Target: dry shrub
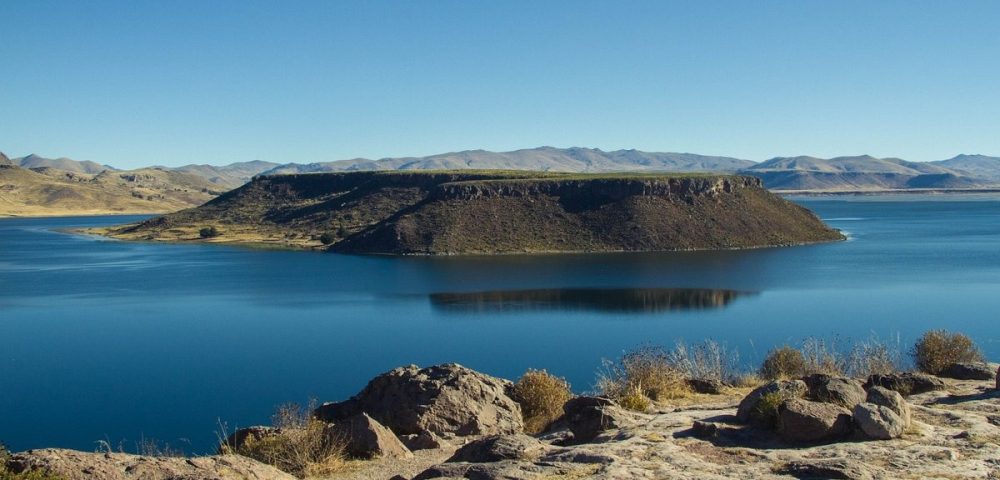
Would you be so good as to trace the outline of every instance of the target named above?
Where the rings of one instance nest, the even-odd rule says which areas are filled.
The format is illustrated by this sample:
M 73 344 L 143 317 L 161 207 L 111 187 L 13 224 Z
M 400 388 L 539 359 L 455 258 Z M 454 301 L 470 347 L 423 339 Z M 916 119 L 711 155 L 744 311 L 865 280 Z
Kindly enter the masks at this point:
M 335 473 L 343 469 L 345 465 L 345 440 L 332 435 L 324 422 L 312 418 L 309 413 L 313 410 L 312 405 L 305 410 L 299 404 L 290 403 L 279 407 L 272 417 L 273 434 L 257 438 L 250 437 L 237 449 L 223 445 L 223 452 L 238 454 L 273 466 L 283 471 L 301 478 L 325 476 Z
M 889 344 L 873 336 L 867 340 L 855 343 L 847 359 L 846 372 L 849 376 L 857 378 L 866 378 L 874 374 L 889 374 L 901 370 L 902 358 L 898 340 L 895 344 Z
M 767 355 L 760 368 L 759 375 L 766 380 L 776 380 L 781 379 L 796 378 L 804 376 L 806 371 L 806 361 L 801 351 L 788 345 L 771 350 Z
M 788 399 L 782 392 L 772 392 L 763 395 L 754 407 L 753 417 L 758 419 L 764 425 L 768 427 L 774 427 L 777 423 L 779 407 Z
M 843 375 L 846 368 L 847 361 L 839 352 L 836 346 L 836 341 L 828 342 L 822 339 L 814 338 L 811 337 L 804 340 L 800 349 L 804 362 L 804 372 L 806 375 L 813 374 L 823 374 L 835 376 Z
M 543 370 L 529 370 L 513 386 L 513 397 L 520 405 L 525 426 L 525 431 L 530 434 L 542 432 L 555 420 L 563 414 L 563 406 L 572 396 L 569 383 L 564 379 L 550 374 Z
M 636 386 L 628 389 L 618 400 L 620 406 L 629 410 L 641 412 L 645 412 L 650 408 L 652 403 L 648 397 L 643 392 L 641 386 Z
M 739 359 L 738 353 L 735 349 L 731 350 L 725 345 L 712 340 L 707 340 L 690 346 L 679 340 L 672 351 L 668 352 L 668 363 L 681 372 L 688 378 L 696 379 L 715 380 L 731 383 L 740 376 Z
M 925 333 L 915 344 L 911 353 L 918 369 L 924 372 L 932 374 L 938 374 L 951 364 L 956 363 L 977 363 L 985 361 L 979 349 L 969 337 L 961 333 L 950 333 L 944 330 L 933 330 Z
M 736 388 L 743 389 L 752 389 L 760 386 L 765 383 L 765 379 L 756 373 L 751 372 L 747 372 L 735 376 L 731 381 L 731 385 Z
M 598 393 L 621 403 L 622 399 L 639 394 L 654 402 L 658 402 L 688 396 L 691 392 L 683 372 L 674 366 L 670 360 L 669 352 L 658 346 L 643 346 L 627 352 L 616 362 L 605 361 L 603 371 L 599 375 L 597 386 Z

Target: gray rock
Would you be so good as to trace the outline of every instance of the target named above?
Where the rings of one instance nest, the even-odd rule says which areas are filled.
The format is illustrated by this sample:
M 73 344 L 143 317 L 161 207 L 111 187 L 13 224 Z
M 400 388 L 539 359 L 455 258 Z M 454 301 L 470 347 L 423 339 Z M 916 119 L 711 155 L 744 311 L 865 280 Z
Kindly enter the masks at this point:
M 278 435 L 281 431 L 273 427 L 263 426 L 254 426 L 245 428 L 238 429 L 227 437 L 222 445 L 220 445 L 217 451 L 218 454 L 236 453 L 244 448 L 248 442 L 257 441 L 267 437 Z
M 607 398 L 582 396 L 571 399 L 563 406 L 564 412 L 564 418 L 573 435 L 573 443 L 584 443 L 592 440 L 603 432 L 620 428 L 632 424 L 633 417 L 613 401 Z
M 469 443 L 458 449 L 453 456 L 446 461 L 447 463 L 462 462 L 478 463 L 493 462 L 505 460 L 520 460 L 533 461 L 544 453 L 546 446 L 535 438 L 522 434 L 490 436 Z
M 781 401 L 796 398 L 802 398 L 808 391 L 806 384 L 800 380 L 781 380 L 770 382 L 755 389 L 742 399 L 737 410 L 737 419 L 744 423 L 769 424 L 774 420 L 768 417 L 772 412 L 762 412 L 759 407 L 762 399 L 766 396 L 773 394 L 779 395 Z
M 775 473 L 803 479 L 832 479 L 855 480 L 875 480 L 878 472 L 857 460 L 837 459 L 800 460 L 787 463 L 777 469 Z
M 904 373 L 880 374 L 871 375 L 864 386 L 866 390 L 874 386 L 880 386 L 897 392 L 904 396 L 919 394 L 932 391 L 945 390 L 947 386 L 939 379 L 929 375 L 918 373 L 902 372 Z
M 711 379 L 687 379 L 687 384 L 694 392 L 698 393 L 716 395 L 722 394 L 727 386 L 722 381 Z
M 783 403 L 778 410 L 778 433 L 785 440 L 795 442 L 811 442 L 835 440 L 846 436 L 852 432 L 851 411 L 838 405 L 793 398 Z
M 706 439 L 718 436 L 719 430 L 719 424 L 712 422 L 695 420 L 693 423 L 691 430 L 691 434 L 697 438 Z
M 413 480 L 423 480 L 443 478 L 452 479 L 487 480 L 537 480 L 546 476 L 557 478 L 571 472 L 554 465 L 542 465 L 512 460 L 506 460 L 492 463 L 446 463 L 430 467 L 413 478 Z
M 874 386 L 868 390 L 866 402 L 877 405 L 887 407 L 899 416 L 903 420 L 904 428 L 908 428 L 911 425 L 912 411 L 910 406 L 899 393 L 882 387 Z
M 507 394 L 513 384 L 509 381 L 489 376 L 455 364 L 445 364 L 421 369 L 417 366 L 401 367 L 376 377 L 359 393 L 347 401 L 322 405 L 313 413 L 316 417 L 329 423 L 335 423 L 361 413 L 366 413 L 399 435 L 417 434 L 426 431 L 441 435 L 452 434 L 460 436 L 520 433 L 523 428 L 520 406 Z
M 406 447 L 412 451 L 436 449 L 443 447 L 443 439 L 433 433 L 424 431 L 418 434 L 413 434 L 400 436 L 400 439 Z
M 994 380 L 996 373 L 985 363 L 955 363 L 948 366 L 937 375 L 941 377 L 962 380 Z
M 803 379 L 809 388 L 809 396 L 817 401 L 836 404 L 849 409 L 864 401 L 866 393 L 861 384 L 856 380 L 844 377 L 837 377 L 821 374 L 813 374 Z
M 153 480 L 208 480 L 231 479 L 256 480 L 294 480 L 294 477 L 273 467 L 239 455 L 224 455 L 188 458 L 178 457 L 156 457 L 133 455 L 121 453 L 92 453 L 61 449 L 40 449 L 16 453 L 8 460 L 6 467 L 14 473 L 44 471 L 65 480 L 130 480 L 134 479 Z
M 366 414 L 359 414 L 332 425 L 327 430 L 331 438 L 345 441 L 347 455 L 356 458 L 411 458 L 413 453 L 397 438 L 393 432 Z
M 855 407 L 853 412 L 854 422 L 863 433 L 870 438 L 880 440 L 886 440 L 901 437 L 905 430 L 904 420 L 888 407 L 865 402 L 860 404 Z

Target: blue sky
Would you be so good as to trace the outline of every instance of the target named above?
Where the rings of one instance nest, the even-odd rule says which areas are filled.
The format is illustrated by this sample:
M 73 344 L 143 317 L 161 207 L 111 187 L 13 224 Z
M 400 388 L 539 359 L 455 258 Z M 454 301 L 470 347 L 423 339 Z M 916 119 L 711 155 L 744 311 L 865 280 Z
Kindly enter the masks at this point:
M 92 1 L 7 0 L 0 3 L 0 65 L 0 150 L 14 157 L 32 153 L 92 160 L 125 168 L 151 164 L 222 163 L 259 159 L 280 162 L 328 161 L 347 158 L 422 155 L 468 149 L 508 150 L 546 145 L 693 152 L 761 160 L 775 156 L 868 154 L 929 161 L 964 153 L 1000 154 L 1000 34 L 1000 1 L 886 1 L 524 1 L 316 1 Z

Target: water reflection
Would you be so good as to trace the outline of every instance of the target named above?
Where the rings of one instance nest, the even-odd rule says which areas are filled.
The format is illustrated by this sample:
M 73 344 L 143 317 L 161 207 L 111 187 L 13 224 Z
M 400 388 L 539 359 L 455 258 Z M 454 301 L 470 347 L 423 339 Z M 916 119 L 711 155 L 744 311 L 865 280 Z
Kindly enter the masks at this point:
M 435 293 L 429 295 L 432 306 L 441 311 L 456 313 L 473 313 L 518 312 L 536 310 L 587 310 L 603 312 L 651 313 L 677 310 L 693 310 L 723 308 L 739 297 L 757 293 L 732 290 L 681 288 L 565 288 L 561 289 L 538 289 L 448 293 Z

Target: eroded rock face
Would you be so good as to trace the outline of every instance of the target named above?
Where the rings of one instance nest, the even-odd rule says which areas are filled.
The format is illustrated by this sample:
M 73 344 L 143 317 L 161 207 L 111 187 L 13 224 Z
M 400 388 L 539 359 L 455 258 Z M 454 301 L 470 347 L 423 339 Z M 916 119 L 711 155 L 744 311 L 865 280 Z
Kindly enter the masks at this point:
M 809 375 L 804 380 L 809 388 L 809 395 L 816 401 L 835 404 L 850 409 L 865 400 L 866 393 L 861 384 L 853 379 L 844 377 L 837 377 L 821 374 Z
M 532 461 L 540 456 L 545 450 L 546 446 L 535 438 L 522 434 L 511 435 L 491 436 L 476 440 L 460 448 L 447 462 L 470 462 L 474 463 L 495 462 L 505 460 L 521 460 Z
M 779 404 L 786 400 L 797 398 L 802 398 L 808 391 L 806 384 L 800 380 L 780 380 L 770 382 L 755 389 L 748 394 L 740 403 L 737 412 L 737 417 L 741 422 L 748 423 L 768 423 L 769 420 L 761 417 L 760 404 L 763 399 L 770 395 L 776 395 L 780 396 Z
M 862 432 L 870 438 L 880 440 L 886 440 L 901 437 L 905 430 L 905 425 L 903 419 L 888 407 L 865 402 L 858 405 L 854 408 L 853 415 L 854 421 Z
M 582 396 L 571 399 L 564 406 L 564 419 L 572 432 L 574 443 L 582 443 L 591 441 L 603 432 L 616 429 L 622 428 L 632 423 L 633 417 L 613 401 L 607 398 Z
M 810 401 L 802 399 L 794 398 L 783 403 L 778 410 L 778 433 L 785 440 L 796 442 L 813 442 L 834 440 L 848 435 L 852 431 L 851 412 L 845 408 L 834 404 Z
M 887 407 L 899 416 L 903 420 L 904 428 L 908 428 L 911 423 L 912 413 L 910 406 L 899 393 L 882 387 L 875 386 L 868 390 L 866 402 L 877 405 Z
M 883 375 L 876 374 L 869 377 L 864 387 L 866 390 L 874 386 L 880 386 L 897 392 L 904 396 L 913 395 L 932 391 L 945 390 L 947 386 L 939 379 L 929 375 L 918 373 L 903 372 L 905 373 L 895 373 Z
M 61 449 L 39 449 L 14 454 L 7 463 L 7 468 L 16 473 L 43 470 L 67 480 L 246 480 L 296 480 L 294 477 L 275 468 L 239 455 L 225 455 L 189 458 L 153 457 L 116 453 L 92 453 Z
M 961 380 L 993 380 L 995 376 L 994 370 L 984 363 L 956 363 L 950 365 L 940 372 L 938 376 Z
M 456 364 L 445 364 L 421 369 L 414 365 L 398 368 L 376 377 L 359 393 L 347 401 L 321 405 L 314 413 L 317 418 L 332 424 L 364 412 L 399 435 L 418 434 L 425 431 L 437 434 L 447 434 L 461 436 L 521 433 L 523 426 L 520 407 L 507 393 L 513 385 L 510 381 L 486 375 Z
M 347 454 L 356 458 L 379 458 L 383 457 L 396 458 L 411 458 L 413 453 L 397 438 L 393 432 L 367 415 L 362 413 L 351 417 L 330 426 L 327 433 L 335 440 L 345 441 Z

